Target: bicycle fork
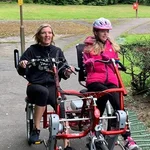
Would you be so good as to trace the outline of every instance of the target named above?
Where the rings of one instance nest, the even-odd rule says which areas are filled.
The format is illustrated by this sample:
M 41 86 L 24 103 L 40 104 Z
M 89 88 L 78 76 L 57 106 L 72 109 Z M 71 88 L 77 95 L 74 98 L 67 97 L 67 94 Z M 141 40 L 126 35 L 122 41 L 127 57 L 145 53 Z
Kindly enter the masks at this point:
M 89 137 L 87 138 L 88 142 L 87 146 L 89 149 L 90 150 L 96 150 L 100 149 L 101 145 L 106 145 L 104 146 L 108 147 L 108 144 L 103 135 L 102 133 L 101 135 L 101 131 L 103 127 L 102 124 L 102 122 L 101 119 L 99 124 L 95 126 L 95 130 L 94 133 L 92 132 L 89 133 Z
M 104 137 L 101 133 L 98 135 L 91 135 L 94 133 L 90 133 L 89 137 L 87 139 L 88 142 L 87 145 L 86 145 L 89 150 L 98 150 L 99 148 L 100 147 L 102 146 L 100 145 L 106 145 L 107 147 L 107 143 Z

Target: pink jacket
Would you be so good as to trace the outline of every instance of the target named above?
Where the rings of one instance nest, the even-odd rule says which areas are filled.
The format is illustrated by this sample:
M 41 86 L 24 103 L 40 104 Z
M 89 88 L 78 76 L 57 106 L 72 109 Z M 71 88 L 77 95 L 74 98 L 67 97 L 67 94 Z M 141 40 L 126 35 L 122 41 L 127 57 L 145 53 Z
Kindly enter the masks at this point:
M 111 83 L 115 85 L 118 85 L 118 80 L 113 68 L 112 64 L 107 64 L 100 62 L 95 62 L 95 60 L 107 60 L 111 58 L 115 58 L 114 59 L 118 58 L 118 53 L 114 51 L 114 50 L 109 40 L 106 41 L 105 49 L 101 54 L 97 55 L 96 55 L 91 52 L 88 53 L 84 52 L 83 57 L 83 61 L 85 65 L 86 73 L 87 71 L 86 85 L 87 85 L 94 82 L 99 82 L 105 84 Z M 85 41 L 85 49 L 87 48 L 86 46 L 88 46 L 92 44 L 92 40 L 94 43 L 94 38 L 92 37 L 88 37 Z

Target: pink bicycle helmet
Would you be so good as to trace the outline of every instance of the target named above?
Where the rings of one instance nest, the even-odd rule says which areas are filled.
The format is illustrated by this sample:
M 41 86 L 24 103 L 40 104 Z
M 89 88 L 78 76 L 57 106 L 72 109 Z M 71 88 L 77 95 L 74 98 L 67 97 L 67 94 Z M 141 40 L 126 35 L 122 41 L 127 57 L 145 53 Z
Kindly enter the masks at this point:
M 96 20 L 95 21 L 93 24 L 93 28 L 96 29 L 107 29 L 111 30 L 112 28 L 111 22 L 107 19 L 103 18 L 100 18 Z

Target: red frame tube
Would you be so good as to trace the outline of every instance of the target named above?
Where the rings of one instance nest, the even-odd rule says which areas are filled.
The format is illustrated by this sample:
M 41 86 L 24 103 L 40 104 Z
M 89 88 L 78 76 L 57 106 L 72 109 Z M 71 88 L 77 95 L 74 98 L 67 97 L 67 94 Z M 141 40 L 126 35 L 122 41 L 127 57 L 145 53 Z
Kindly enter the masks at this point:
M 106 91 L 92 92 L 80 93 L 80 92 L 73 90 L 69 90 L 61 91 L 60 93 L 60 87 L 59 82 L 58 71 L 56 66 L 54 63 L 53 69 L 55 76 L 56 83 L 57 93 L 56 93 L 58 97 L 61 97 L 61 93 L 65 94 L 66 95 L 73 95 L 84 98 L 86 98 L 82 100 L 84 101 L 88 99 L 85 97 L 89 97 L 92 96 L 96 98 L 102 97 L 104 95 L 108 93 L 117 92 L 121 93 L 120 94 L 120 105 L 121 110 L 124 110 L 124 105 L 123 96 L 127 94 L 127 93 L 123 84 L 120 74 L 118 70 L 118 67 L 114 64 L 113 64 L 119 83 L 119 88 L 115 88 L 104 90 Z M 90 131 L 94 131 L 95 126 L 99 123 L 99 118 L 97 118 L 94 116 L 94 112 L 97 108 L 97 106 L 94 106 L 92 101 L 91 105 L 90 105 L 93 116 L 93 122 L 88 129 L 85 130 L 81 132 L 77 133 L 58 133 L 57 138 L 60 139 L 67 139 L 80 138 L 86 136 Z M 108 131 L 99 131 L 103 134 L 106 135 L 110 135 L 121 134 L 125 132 L 127 128 L 127 126 L 123 129 Z M 43 128 L 47 128 L 49 125 L 48 121 L 47 120 L 47 116 L 48 114 L 52 114 L 55 113 L 51 111 L 47 111 L 47 106 L 43 115 Z M 57 113 L 60 117 L 60 110 L 59 105 L 57 105 L 56 111 L 56 115 Z M 84 112 L 81 109 L 81 116 L 82 116 Z M 82 109 L 86 108 L 84 106 L 86 103 L 84 103 L 82 108 Z M 65 111 L 68 112 L 70 111 Z

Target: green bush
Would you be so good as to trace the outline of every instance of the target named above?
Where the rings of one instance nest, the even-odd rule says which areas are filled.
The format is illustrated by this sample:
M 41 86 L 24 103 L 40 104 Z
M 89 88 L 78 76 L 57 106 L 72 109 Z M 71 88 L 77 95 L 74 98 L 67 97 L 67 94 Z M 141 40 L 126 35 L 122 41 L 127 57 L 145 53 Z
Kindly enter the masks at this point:
M 114 0 L 114 4 L 118 4 L 118 0 Z
M 119 2 L 122 2 L 120 3 L 128 4 L 132 4 L 136 2 L 136 0 L 123 0 Z
M 33 3 L 33 0 L 24 0 L 24 3 Z
M 24 3 L 33 3 L 46 4 L 61 5 L 68 5 L 66 4 L 73 5 L 90 5 L 101 6 L 105 5 L 122 3 L 125 4 L 132 4 L 136 2 L 136 0 L 24 0 Z M 140 5 L 141 4 L 150 5 L 150 0 L 139 0 Z M 3 2 L 18 2 L 18 0 L 0 0 Z
M 107 5 L 108 4 L 108 0 L 96 0 L 92 1 L 90 1 L 86 4 L 90 5 L 101 6 Z
M 18 2 L 18 0 L 1 0 L 0 2 Z
M 144 4 L 149 5 L 150 7 L 150 0 L 145 0 Z
M 119 0 L 108 0 L 108 4 L 118 4 Z
M 134 92 L 134 93 L 147 92 L 147 89 L 150 88 L 150 49 L 149 44 L 150 46 L 150 40 L 148 39 L 144 39 L 146 40 L 142 40 L 131 43 L 127 43 L 121 46 L 122 51 L 121 51 L 124 55 L 127 61 L 129 62 L 128 69 L 127 73 L 131 75 L 131 85 Z
M 83 0 L 67 0 L 67 3 L 70 5 L 81 5 L 83 2 Z
M 55 4 L 55 1 L 51 0 L 42 0 L 41 4 L 42 3 L 49 4 Z
M 67 0 L 55 0 L 55 5 L 66 5 L 67 4 Z

